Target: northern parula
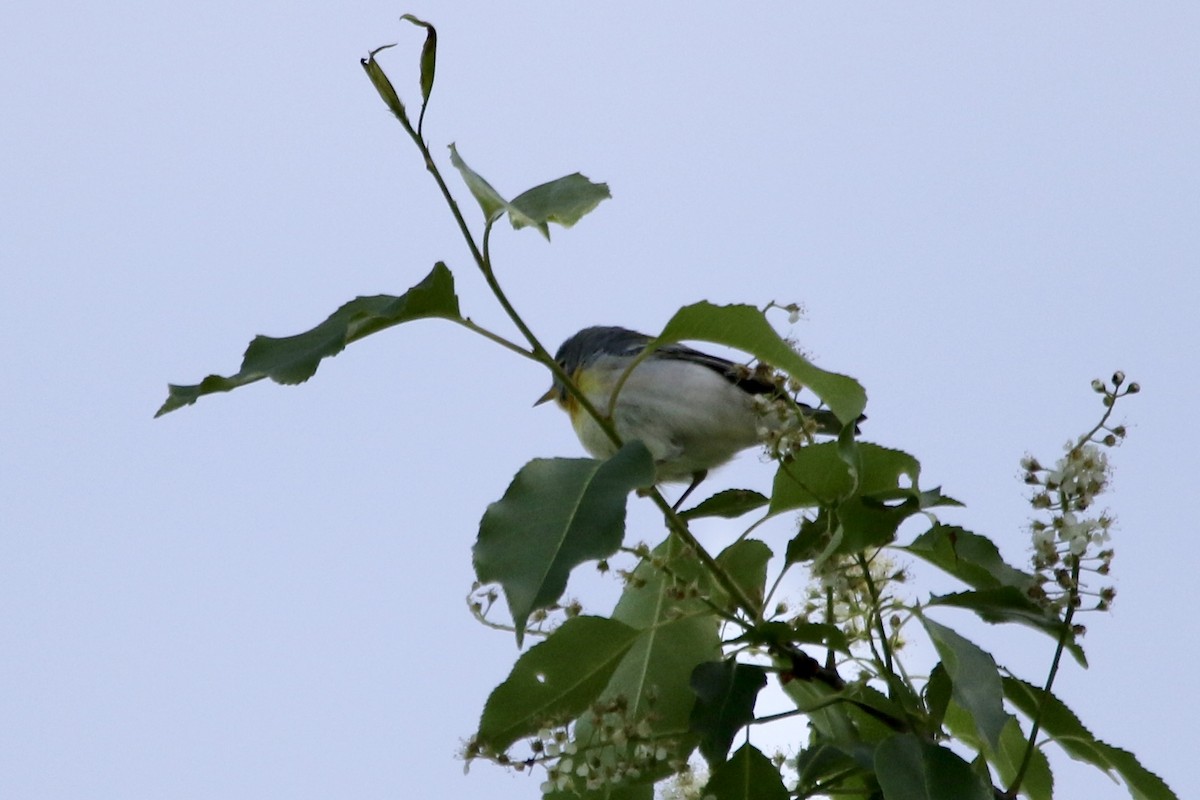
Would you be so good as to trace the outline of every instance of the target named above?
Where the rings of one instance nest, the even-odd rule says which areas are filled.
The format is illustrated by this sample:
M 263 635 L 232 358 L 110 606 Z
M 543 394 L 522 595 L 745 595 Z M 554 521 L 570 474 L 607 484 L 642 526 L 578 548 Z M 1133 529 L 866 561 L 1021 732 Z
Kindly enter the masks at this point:
M 782 390 L 768 370 L 756 370 L 676 343 L 658 347 L 631 371 L 620 390 L 611 417 L 619 436 L 625 441 L 642 440 L 655 460 L 657 481 L 693 480 L 685 495 L 706 476 L 707 471 L 726 462 L 742 450 L 763 442 L 762 430 L 771 428 L 771 414 L 765 413 L 763 399 L 781 396 Z M 621 327 L 601 326 L 585 328 L 563 342 L 554 358 L 601 414 L 607 415 L 613 389 L 636 357 L 644 351 L 652 337 Z M 534 405 L 553 400 L 568 413 L 580 442 L 593 457 L 606 459 L 618 448 L 557 378 L 548 392 Z M 836 436 L 843 426 L 831 412 L 796 403 L 796 407 L 815 423 L 817 432 Z

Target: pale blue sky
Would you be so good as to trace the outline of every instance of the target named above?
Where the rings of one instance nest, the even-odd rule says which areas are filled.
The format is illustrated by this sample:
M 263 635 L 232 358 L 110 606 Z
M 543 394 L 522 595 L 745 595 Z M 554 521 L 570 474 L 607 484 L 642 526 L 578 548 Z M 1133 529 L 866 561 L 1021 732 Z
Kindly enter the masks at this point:
M 586 323 L 623 324 L 652 332 L 686 302 L 802 302 L 810 315 L 791 331 L 822 366 L 858 376 L 870 393 L 868 439 L 917 454 L 926 480 L 969 504 L 947 518 L 994 537 L 1015 563 L 1026 558 L 1020 457 L 1029 450 L 1048 461 L 1098 410 L 1088 382 L 1121 367 L 1145 389 L 1123 409 L 1131 439 L 1114 454 L 1118 602 L 1113 614 L 1087 618 L 1090 671 L 1067 664 L 1057 689 L 1100 737 L 1134 751 L 1184 797 L 1200 796 L 1195 769 L 1194 536 L 1197 370 L 1200 245 L 1200 6 L 1189 2 L 763 4 L 733 15 L 724 4 L 299 3 L 9 4 L 0 12 L 0 328 L 5 340 L 6 404 L 0 426 L 0 798 L 535 797 L 538 781 L 478 764 L 466 778 L 453 755 L 516 653 L 511 638 L 476 625 L 464 606 L 479 515 L 530 457 L 581 453 L 564 418 L 550 407 L 529 408 L 548 376 L 439 320 L 402 327 L 354 346 L 300 389 L 261 384 L 152 421 L 167 384 L 235 371 L 250 336 L 305 330 L 355 294 L 401 293 L 443 258 L 456 273 L 465 314 L 506 331 L 418 160 L 358 67 L 368 48 L 400 40 L 383 62 L 411 101 L 421 34 L 396 19 L 408 10 L 440 27 L 439 79 L 425 128 L 438 153 L 454 140 L 468 162 L 508 195 L 575 170 L 609 183 L 615 198 L 548 246 L 535 233 L 499 230 L 492 251 L 509 294 L 551 346 Z M 1037 681 L 1052 644 L 1033 634 L 967 626 L 970 636 Z M 1057 756 L 1060 797 L 1119 798 L 1123 790 Z M 712 486 L 765 487 L 771 471 L 751 453 L 718 474 Z M 630 538 L 658 539 L 654 515 L 635 508 Z M 781 526 L 765 535 L 779 549 L 789 533 Z M 717 547 L 727 531 L 701 531 Z

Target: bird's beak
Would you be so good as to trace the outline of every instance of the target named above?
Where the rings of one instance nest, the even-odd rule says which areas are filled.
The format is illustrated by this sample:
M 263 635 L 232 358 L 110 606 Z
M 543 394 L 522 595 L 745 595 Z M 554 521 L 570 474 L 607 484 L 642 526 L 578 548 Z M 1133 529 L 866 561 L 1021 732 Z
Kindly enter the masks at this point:
M 552 385 L 550 389 L 533 404 L 534 407 L 545 403 L 554 399 L 558 395 L 557 387 Z

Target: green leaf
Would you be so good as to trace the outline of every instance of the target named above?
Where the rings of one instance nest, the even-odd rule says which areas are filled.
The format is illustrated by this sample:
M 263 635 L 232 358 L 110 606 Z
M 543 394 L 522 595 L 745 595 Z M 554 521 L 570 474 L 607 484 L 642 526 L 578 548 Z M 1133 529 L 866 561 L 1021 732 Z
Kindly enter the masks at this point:
M 995 544 L 988 538 L 955 526 L 936 524 L 918 537 L 908 546 L 900 548 L 933 564 L 949 574 L 977 589 L 988 589 L 1003 586 L 1012 586 L 1024 590 L 1035 583 L 1034 576 L 1008 565 L 1001 556 Z
M 915 709 L 917 704 L 915 695 L 897 679 L 894 683 L 894 696 L 888 696 L 867 684 L 857 683 L 848 684 L 842 692 L 842 696 L 848 701 L 851 715 L 855 720 L 861 740 L 871 742 L 880 741 L 903 729 L 908 725 L 905 705 Z
M 855 478 L 851 468 L 842 457 L 835 442 L 825 442 L 800 448 L 791 459 L 781 465 L 776 474 L 771 495 L 770 514 L 777 514 L 799 508 L 819 506 L 830 506 L 851 495 L 855 489 Z
M 951 699 L 952 687 L 949 677 L 943 664 L 939 662 L 931 672 L 924 689 L 924 697 L 932 728 L 936 731 L 942 724 Z
M 950 703 L 946 710 L 945 721 L 946 726 L 958 740 L 975 750 L 984 754 L 987 762 L 995 766 L 997 774 L 1005 786 L 1010 785 L 1015 778 L 1027 746 L 1027 738 L 1016 718 L 1009 715 L 1001 736 L 999 750 L 994 750 L 979 738 L 971 716 L 956 703 Z M 1032 800 L 1052 800 L 1053 780 L 1048 761 L 1041 749 L 1035 749 L 1028 769 L 1019 792 Z
M 757 603 L 761 603 L 764 597 L 767 566 L 772 554 L 770 548 L 763 542 L 753 539 L 743 539 L 729 546 L 717 556 L 716 561 L 742 590 L 746 596 Z M 721 592 L 719 597 L 713 600 L 720 605 L 728 606 L 733 602 Z
M 724 761 L 736 734 L 754 719 L 754 707 L 759 691 L 767 685 L 766 669 L 758 665 L 740 664 L 732 657 L 723 661 L 698 664 L 692 673 L 690 684 L 697 698 L 691 713 L 690 729 L 701 736 L 699 747 L 702 754 L 713 768 Z
M 229 378 L 210 374 L 198 385 L 169 385 L 168 398 L 156 413 L 156 417 L 195 402 L 201 395 L 224 392 L 267 378 L 281 384 L 292 385 L 304 382 L 316 372 L 322 359 L 337 355 L 350 343 L 397 324 L 423 318 L 438 317 L 455 320 L 461 319 L 451 272 L 439 261 L 428 276 L 402 296 L 380 295 L 357 298 L 343 305 L 318 326 L 301 334 L 280 338 L 257 335 L 245 351 L 240 371 Z
M 719 659 L 718 619 L 700 599 L 676 599 L 678 586 L 695 585 L 702 591 L 709 590 L 708 577 L 696 559 L 673 535 L 653 551 L 653 555 L 664 562 L 665 570 L 645 561 L 634 572 L 634 583 L 624 591 L 613 613 L 613 618 L 642 630 L 643 634 L 610 684 L 608 693 L 622 694 L 632 702 L 631 711 L 638 713 L 653 712 L 652 727 L 657 731 L 687 731 L 695 697 L 690 687 L 691 673 L 698 664 Z
M 853 425 L 866 407 L 866 394 L 862 386 L 852 378 L 818 368 L 802 356 L 772 328 L 762 311 L 749 305 L 716 306 L 706 301 L 679 309 L 656 340 L 653 346 L 690 340 L 711 342 L 739 349 L 785 372 L 816 394 L 830 409 L 844 425 Z
M 672 773 L 669 761 L 687 758 L 698 742 L 698 736 L 689 731 L 690 713 L 697 699 L 688 682 L 697 664 L 721 659 L 718 620 L 703 600 L 678 591 L 681 586 L 697 587 L 702 594 L 710 590 L 709 578 L 694 555 L 675 536 L 671 536 L 636 568 L 611 617 L 642 631 L 596 702 L 599 707 L 616 704 L 622 708 L 620 724 L 649 726 L 655 744 L 668 750 L 668 759 L 643 772 L 639 782 L 658 780 Z M 575 730 L 576 745 L 609 766 L 630 761 L 636 742 L 595 746 L 601 738 L 599 721 L 587 714 L 580 717 Z
M 411 130 L 411 126 L 404 106 L 390 81 L 375 59 L 376 54 L 397 45 L 389 44 L 375 49 L 369 52 L 368 57 L 360 61 L 361 65 L 384 102 L 406 129 Z
M 885 800 L 994 800 L 993 791 L 972 770 L 970 765 L 953 752 L 910 734 L 903 734 L 894 736 L 880 744 L 876 751 L 875 762 L 876 773 Z
M 1002 730 L 1008 717 L 1003 706 L 1003 695 L 999 673 L 992 656 L 953 630 L 921 615 L 921 621 L 933 642 L 952 685 L 952 698 L 971 715 L 983 740 L 993 749 L 998 748 Z
M 917 489 L 920 470 L 919 462 L 907 453 L 866 442 L 856 443 L 849 455 L 853 463 L 847 463 L 847 455 L 840 442 L 825 442 L 801 448 L 793 461 L 783 464 L 776 474 L 771 501 L 771 514 L 779 513 L 797 508 L 830 505 L 854 494 L 879 507 L 890 502 L 910 500 L 917 511 L 921 507 Z
M 627 496 L 631 490 L 651 485 L 655 476 L 652 458 L 642 442 L 631 442 L 606 462 L 592 459 L 536 459 L 522 467 L 500 501 L 490 505 L 484 515 L 473 552 L 477 578 L 484 583 L 498 582 L 503 587 L 520 646 L 529 615 L 535 610 L 551 605 L 564 592 L 570 570 L 584 561 L 609 557 L 617 550 L 623 538 Z
M 565 228 L 571 227 L 604 200 L 611 197 L 607 184 L 592 182 L 580 173 L 574 173 L 533 188 L 517 196 L 508 205 L 510 220 L 514 228 L 518 229 L 528 226 L 536 227 L 546 239 L 550 239 L 548 223 L 553 222 Z
M 1040 688 L 1015 678 L 1005 677 L 1003 681 L 1004 694 L 1014 706 L 1030 719 L 1036 718 L 1041 698 L 1046 697 L 1045 708 L 1040 717 L 1042 732 L 1051 738 L 1073 758 L 1095 766 L 1110 775 L 1115 772 L 1124 780 L 1133 800 L 1178 800 L 1177 796 L 1160 777 L 1143 767 L 1132 753 L 1099 740 L 1083 725 L 1075 714 L 1053 694 L 1047 694 Z
M 714 769 L 705 788 L 704 796 L 711 796 L 716 800 L 788 800 L 789 794 L 783 782 L 779 771 L 765 755 L 751 744 L 745 743 L 731 758 Z
M 963 592 L 932 597 L 926 605 L 962 608 L 973 611 L 984 620 L 991 623 L 1015 622 L 1037 629 L 1057 640 L 1065 633 L 1067 637 L 1064 645 L 1081 666 L 1087 667 L 1086 656 L 1074 635 L 1062 620 L 1037 604 L 1022 590 L 1014 586 L 1002 586 L 997 588 Z
M 862 774 L 864 765 L 841 748 L 829 744 L 819 743 L 801 751 L 796 759 L 796 769 L 798 776 L 796 794 L 800 797 L 810 797 L 818 794 L 818 786 L 829 788 L 828 781 L 834 781 L 833 785 L 839 789 L 849 789 L 856 785 L 865 789 L 864 779 L 868 776 Z M 873 768 L 873 756 L 867 766 Z M 869 796 L 869 792 L 863 791 L 860 796 Z
M 802 525 L 800 533 L 788 546 L 788 564 L 812 559 L 819 560 L 836 553 L 852 553 L 889 544 L 903 520 L 927 508 L 958 503 L 935 490 L 921 491 L 918 487 L 920 466 L 916 459 L 904 452 L 868 443 L 849 440 L 816 444 L 802 448 L 791 461 L 782 464 L 776 474 L 769 512 L 775 514 L 799 508 L 817 506 L 823 509 L 814 522 Z
M 426 38 L 422 48 L 420 63 L 420 80 L 423 100 L 422 117 L 430 97 L 434 81 L 436 66 L 437 32 L 432 25 L 409 13 L 402 15 L 401 20 L 410 22 L 426 29 Z
M 601 617 L 580 616 L 568 619 L 545 640 L 531 648 L 519 658 L 507 679 L 492 691 L 485 706 L 476 739 L 493 753 L 502 753 L 519 738 L 573 718 L 588 708 L 605 687 L 619 663 L 638 636 L 638 631 L 617 621 Z
M 839 745 L 852 746 L 863 741 L 849 712 L 849 706 L 841 700 L 843 695 L 821 682 L 793 679 L 780 682 L 784 691 L 802 713 L 806 714 L 819 740 Z
M 785 565 L 789 566 L 815 559 L 832 546 L 836 531 L 833 526 L 833 518 L 828 509 L 821 509 L 815 518 L 802 517 L 797 535 L 788 542 L 785 553 Z
M 507 201 L 482 177 L 471 169 L 459 155 L 456 147 L 453 143 L 449 146 L 451 163 L 460 173 L 468 188 L 482 209 L 486 221 L 491 222 L 503 213 L 508 206 Z
M 729 489 L 711 496 L 695 506 L 679 513 L 681 519 L 690 520 L 708 517 L 735 518 L 762 507 L 768 503 L 768 499 L 757 491 L 742 489 Z

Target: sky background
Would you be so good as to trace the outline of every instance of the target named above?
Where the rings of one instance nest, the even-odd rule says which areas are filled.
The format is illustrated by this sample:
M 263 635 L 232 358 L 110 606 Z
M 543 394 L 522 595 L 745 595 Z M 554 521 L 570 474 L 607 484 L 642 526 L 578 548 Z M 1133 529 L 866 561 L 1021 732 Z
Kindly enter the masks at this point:
M 400 41 L 382 62 L 413 105 L 421 32 L 397 20 L 406 11 L 435 22 L 441 34 L 437 82 L 425 129 L 444 170 L 448 143 L 507 196 L 576 170 L 611 186 L 613 199 L 548 245 L 534 232 L 498 229 L 491 248 L 504 287 L 549 347 L 586 324 L 619 324 L 654 332 L 688 302 L 802 302 L 808 318 L 783 328 L 823 367 L 857 376 L 869 392 L 867 439 L 918 455 L 924 480 L 968 504 L 942 518 L 992 536 L 1014 564 L 1026 561 L 1029 511 L 1017 461 L 1028 451 L 1049 462 L 1100 413 L 1088 382 L 1123 368 L 1144 390 L 1118 410 L 1131 435 L 1113 458 L 1117 604 L 1112 614 L 1087 617 L 1090 670 L 1067 663 L 1055 689 L 1102 739 L 1132 750 L 1183 797 L 1198 797 L 1194 511 L 1200 438 L 1189 410 L 1199 394 L 1200 5 L 1193 2 L 763 3 L 734 15 L 726 4 L 231 3 L 7 3 L 0 12 L 0 317 L 5 385 L 0 438 L 0 798 L 536 797 L 538 780 L 478 763 L 465 778 L 455 753 L 517 653 L 511 637 L 477 625 L 463 603 L 473 577 L 469 554 L 482 512 L 530 457 L 580 455 L 566 418 L 549 406 L 530 408 L 549 378 L 534 366 L 445 321 L 417 321 L 354 345 L 299 389 L 261 383 L 152 420 L 167 385 L 235 371 L 251 336 L 304 331 L 356 294 L 402 293 L 442 258 L 455 271 L 464 314 L 507 335 L 512 330 L 486 292 L 418 156 L 359 69 L 369 48 Z M 1038 683 L 1053 651 L 1050 639 L 940 616 Z M 1123 789 L 1056 753 L 1060 797 L 1121 798 Z M 771 468 L 750 452 L 712 478 L 710 488 L 769 486 Z M 635 502 L 628 538 L 658 541 L 661 522 Z M 616 589 L 588 578 L 571 591 L 602 612 Z M 730 530 L 703 526 L 703 540 L 719 549 Z M 763 534 L 779 550 L 790 535 L 786 522 Z M 479 215 L 457 179 L 450 181 L 473 222 Z

